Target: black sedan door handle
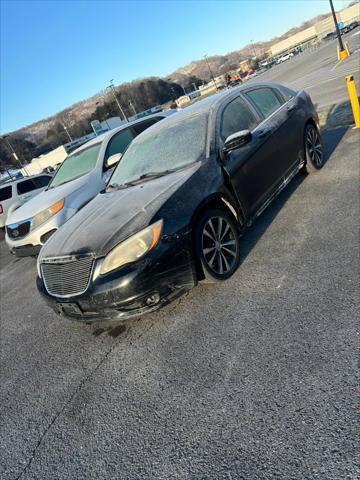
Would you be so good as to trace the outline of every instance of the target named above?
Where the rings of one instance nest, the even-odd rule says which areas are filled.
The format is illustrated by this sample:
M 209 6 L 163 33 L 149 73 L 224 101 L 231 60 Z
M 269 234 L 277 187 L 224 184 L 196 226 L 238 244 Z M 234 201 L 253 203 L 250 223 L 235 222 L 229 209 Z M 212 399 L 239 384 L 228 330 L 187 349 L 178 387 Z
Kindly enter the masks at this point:
M 287 110 L 288 112 L 292 112 L 295 108 L 295 105 L 291 105 L 289 106 L 288 106 Z

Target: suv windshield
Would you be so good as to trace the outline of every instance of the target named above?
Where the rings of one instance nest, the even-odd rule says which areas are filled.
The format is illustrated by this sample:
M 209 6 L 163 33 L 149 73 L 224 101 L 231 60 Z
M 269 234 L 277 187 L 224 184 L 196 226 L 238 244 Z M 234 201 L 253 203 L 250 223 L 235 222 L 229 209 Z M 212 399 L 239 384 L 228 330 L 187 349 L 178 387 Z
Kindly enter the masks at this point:
M 71 155 L 66 158 L 57 171 L 48 187 L 50 189 L 58 186 L 80 177 L 88 173 L 95 167 L 101 143 L 98 143 Z
M 175 170 L 199 160 L 205 149 L 207 122 L 207 115 L 203 114 L 198 114 L 178 122 L 174 119 L 165 125 L 161 122 L 147 130 L 135 139 L 130 145 L 124 155 L 109 182 L 110 187 L 120 186 L 146 177 L 151 178 L 165 173 L 170 170 Z

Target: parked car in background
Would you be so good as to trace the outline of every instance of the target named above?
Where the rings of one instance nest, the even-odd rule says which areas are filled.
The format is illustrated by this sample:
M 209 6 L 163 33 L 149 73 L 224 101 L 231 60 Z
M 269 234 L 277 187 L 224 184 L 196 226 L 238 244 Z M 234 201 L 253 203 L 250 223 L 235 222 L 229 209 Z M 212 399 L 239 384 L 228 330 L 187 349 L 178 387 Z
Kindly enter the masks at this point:
M 284 62 L 292 58 L 295 55 L 291 52 L 289 53 L 284 55 L 279 58 L 278 57 L 277 63 L 279 64 Z
M 353 30 L 353 29 L 358 28 L 356 27 L 360 24 L 356 21 L 353 22 L 345 26 L 341 31 L 342 34 L 346 34 Z
M 0 184 L 0 228 L 4 228 L 8 215 L 35 196 L 39 194 L 46 188 L 52 177 L 46 174 L 34 175 L 36 176 L 26 177 L 22 176 L 15 180 L 10 179 Z
M 53 235 L 40 252 L 38 259 L 38 290 L 57 313 L 88 322 L 101 318 L 127 318 L 155 310 L 190 289 L 201 279 L 219 282 L 232 276 L 240 264 L 240 235 L 302 168 L 312 172 L 321 168 L 324 162 L 317 114 L 309 96 L 304 91 L 296 92 L 282 86 L 268 83 L 258 83 L 227 90 L 195 104 L 150 128 L 135 139 L 124 154 L 121 164 L 116 168 L 105 190 Z
M 254 78 L 266 72 L 268 70 L 265 68 L 262 68 L 255 70 L 253 73 L 249 74 L 245 77 L 245 80 L 250 80 L 248 79 Z
M 265 61 L 264 60 L 261 64 L 260 62 L 260 66 L 261 68 L 270 69 L 275 63 L 275 61 L 273 59 L 269 59 Z
M 57 170 L 48 188 L 37 197 L 12 213 L 7 220 L 5 240 L 11 252 L 18 256 L 32 256 L 37 255 L 42 246 L 55 231 L 82 208 L 105 187 L 107 181 L 115 166 L 120 160 L 123 153 L 134 138 L 150 126 L 175 112 L 174 110 L 169 110 L 128 123 L 97 137 L 78 148 L 67 157 Z
M 326 41 L 335 39 L 337 35 L 336 32 L 330 32 L 322 39 Z

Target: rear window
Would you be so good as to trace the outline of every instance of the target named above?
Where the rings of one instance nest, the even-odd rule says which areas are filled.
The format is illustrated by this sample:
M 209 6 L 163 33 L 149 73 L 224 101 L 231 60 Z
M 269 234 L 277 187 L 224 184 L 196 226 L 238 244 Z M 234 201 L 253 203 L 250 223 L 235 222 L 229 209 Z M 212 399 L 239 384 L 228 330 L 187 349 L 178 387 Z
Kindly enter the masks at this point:
M 33 179 L 33 181 L 35 184 L 37 188 L 41 188 L 46 187 L 49 183 L 52 177 L 43 175 L 45 176 L 40 176 Z
M 114 154 L 123 153 L 131 142 L 136 136 L 131 128 L 126 128 L 128 129 L 121 130 L 119 133 L 115 134 L 109 142 L 106 152 L 105 156 L 105 160 Z
M 4 201 L 10 199 L 12 196 L 12 186 L 5 186 L 7 187 L 0 188 L 0 201 Z
M 153 117 L 153 118 L 145 120 L 141 122 L 134 124 L 132 128 L 133 128 L 137 135 L 138 135 L 148 128 L 156 123 L 160 120 L 161 120 L 161 117 Z
M 17 190 L 19 195 L 27 193 L 34 190 L 38 188 L 32 179 L 29 179 L 18 183 L 17 186 Z

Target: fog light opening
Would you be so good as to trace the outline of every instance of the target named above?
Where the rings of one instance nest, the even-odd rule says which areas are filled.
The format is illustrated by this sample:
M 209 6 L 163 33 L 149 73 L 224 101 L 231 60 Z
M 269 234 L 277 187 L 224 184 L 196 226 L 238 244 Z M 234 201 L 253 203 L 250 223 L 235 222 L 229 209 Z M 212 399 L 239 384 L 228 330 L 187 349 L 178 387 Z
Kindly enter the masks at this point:
M 146 299 L 146 305 L 148 306 L 152 306 L 158 304 L 160 300 L 160 296 L 157 292 Z

